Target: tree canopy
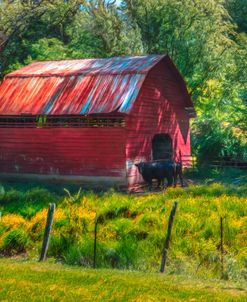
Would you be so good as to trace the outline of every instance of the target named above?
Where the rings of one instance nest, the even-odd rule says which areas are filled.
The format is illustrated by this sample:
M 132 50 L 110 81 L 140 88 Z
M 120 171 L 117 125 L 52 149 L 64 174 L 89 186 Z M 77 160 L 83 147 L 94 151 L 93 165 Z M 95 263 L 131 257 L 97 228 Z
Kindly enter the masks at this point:
M 203 158 L 220 156 L 247 157 L 246 143 L 247 119 L 247 60 L 247 5 L 246 0 L 126 0 L 119 1 L 107 0 L 18 0 L 8 1 L 2 0 L 0 4 L 0 72 L 1 78 L 7 73 L 33 61 L 38 60 L 95 57 L 105 57 L 121 55 L 135 55 L 159 53 L 167 53 L 173 60 L 184 77 L 196 108 L 198 116 L 192 123 L 192 135 L 195 152 Z

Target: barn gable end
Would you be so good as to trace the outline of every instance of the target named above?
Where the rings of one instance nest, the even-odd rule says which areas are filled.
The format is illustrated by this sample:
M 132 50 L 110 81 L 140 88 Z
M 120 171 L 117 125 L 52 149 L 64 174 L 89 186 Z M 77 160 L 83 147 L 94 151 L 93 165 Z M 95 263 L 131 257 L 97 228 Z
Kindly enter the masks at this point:
M 134 163 L 141 161 L 147 161 L 165 158 L 171 158 L 179 160 L 181 151 L 183 161 L 186 166 L 190 153 L 190 130 L 189 126 L 190 114 L 187 110 L 188 107 L 193 108 L 191 101 L 184 82 L 172 63 L 169 58 L 165 58 L 150 70 L 143 84 L 142 88 L 126 122 L 127 128 L 126 153 L 129 185 L 131 186 L 142 181 Z M 171 150 L 168 150 L 165 145 L 163 151 L 164 157 L 154 157 L 154 140 L 158 137 L 165 139 L 168 137 L 171 141 Z M 164 144 L 170 145 L 169 141 Z

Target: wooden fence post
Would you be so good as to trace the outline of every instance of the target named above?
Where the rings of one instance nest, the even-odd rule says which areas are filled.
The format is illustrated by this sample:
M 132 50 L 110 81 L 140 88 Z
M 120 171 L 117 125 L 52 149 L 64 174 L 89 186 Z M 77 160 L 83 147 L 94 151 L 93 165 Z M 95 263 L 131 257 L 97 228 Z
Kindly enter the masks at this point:
M 93 264 L 93 268 L 96 268 L 96 256 L 97 240 L 97 230 L 98 220 L 98 216 L 96 215 L 95 221 L 94 236 L 94 253 Z
M 41 253 L 39 261 L 44 261 L 46 258 L 47 253 L 49 245 L 50 235 L 52 227 L 52 225 L 55 209 L 55 203 L 50 203 L 49 206 L 48 210 L 46 223 L 44 235 L 42 247 Z
M 173 205 L 170 215 L 168 225 L 168 229 L 166 239 L 164 245 L 162 256 L 160 271 L 162 273 L 163 273 L 165 268 L 167 257 L 168 249 L 169 249 L 171 233 L 173 222 L 177 207 L 178 203 L 179 202 L 175 202 Z

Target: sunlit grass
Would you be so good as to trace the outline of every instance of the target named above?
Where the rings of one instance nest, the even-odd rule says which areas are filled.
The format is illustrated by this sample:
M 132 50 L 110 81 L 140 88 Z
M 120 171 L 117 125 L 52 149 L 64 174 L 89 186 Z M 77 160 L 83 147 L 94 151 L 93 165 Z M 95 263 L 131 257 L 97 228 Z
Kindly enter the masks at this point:
M 120 302 L 129 301 L 214 301 L 246 301 L 247 295 L 243 284 L 226 281 L 198 279 L 194 278 L 162 275 L 158 273 L 143 273 L 101 269 L 95 270 L 90 269 L 74 268 L 51 263 L 41 263 L 7 260 L 0 260 L 0 301 L 67 301 L 116 301 Z

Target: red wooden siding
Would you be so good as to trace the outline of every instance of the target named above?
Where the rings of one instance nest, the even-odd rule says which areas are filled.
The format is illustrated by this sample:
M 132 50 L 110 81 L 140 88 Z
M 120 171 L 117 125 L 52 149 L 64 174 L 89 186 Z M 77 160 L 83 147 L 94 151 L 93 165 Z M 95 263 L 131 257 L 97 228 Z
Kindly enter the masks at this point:
M 173 148 L 175 152 L 175 158 L 178 159 L 179 149 L 185 155 L 190 154 L 190 142 L 189 117 L 188 113 L 184 109 L 187 102 L 183 87 L 172 67 L 163 60 L 150 71 L 143 85 L 139 95 L 126 122 L 127 128 L 127 138 L 126 153 L 128 173 L 129 185 L 143 181 L 142 180 L 136 168 L 133 164 L 141 160 L 146 161 L 152 160 L 152 140 L 155 134 L 162 133 L 169 134 L 173 142 Z
M 0 150 L 0 172 L 3 173 L 25 174 L 29 173 L 43 175 L 57 175 L 90 176 L 105 176 L 116 177 L 126 179 L 125 164 L 125 128 L 117 128 L 29 128 L 0 128 L 0 135 L 1 139 Z
M 42 62 L 34 63 L 7 76 L 5 80 L 0 87 L 0 115 L 3 119 L 0 128 L 0 175 L 9 175 L 29 176 L 36 175 L 47 177 L 53 176 L 64 177 L 91 178 L 93 182 L 110 179 L 112 183 L 116 182 L 126 184 L 126 174 L 130 185 L 141 181 L 140 175 L 136 171 L 134 163 L 143 160 L 148 161 L 152 159 L 152 140 L 155 134 L 162 133 L 171 135 L 176 158 L 180 149 L 184 156 L 190 153 L 189 114 L 185 111 L 187 106 L 193 114 L 194 109 L 183 79 L 168 56 L 154 56 L 139 57 Z M 9 115 L 13 116 L 28 117 L 27 113 L 36 119 L 38 115 L 46 115 L 47 120 L 52 117 L 81 115 L 85 119 L 95 114 L 104 120 L 104 113 L 109 113 L 111 117 L 120 117 L 126 120 L 125 126 L 114 124 L 106 127 L 78 124 L 78 128 L 67 127 L 65 123 L 58 128 L 49 121 L 40 128 L 35 123 L 33 129 L 29 124 L 23 125 L 6 125 L 4 118 Z

